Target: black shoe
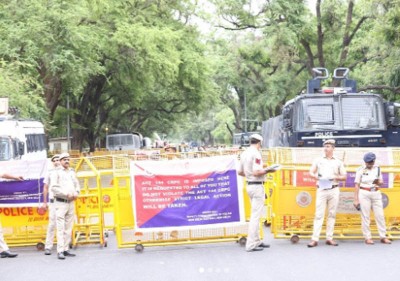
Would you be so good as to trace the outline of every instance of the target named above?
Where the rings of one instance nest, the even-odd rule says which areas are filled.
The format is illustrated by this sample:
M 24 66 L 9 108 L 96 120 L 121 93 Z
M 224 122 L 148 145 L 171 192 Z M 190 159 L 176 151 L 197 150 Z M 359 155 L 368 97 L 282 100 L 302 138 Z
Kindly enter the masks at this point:
M 250 250 L 248 250 L 248 252 L 259 251 L 261 251 L 265 248 L 259 247 L 255 247 L 257 248 L 254 248 Z
M 75 257 L 76 255 L 77 254 L 73 254 L 68 251 L 65 251 L 63 252 L 64 256 L 68 257 L 67 256 L 71 257 Z
M 263 248 L 270 248 L 270 245 L 269 244 L 262 243 L 256 247 Z
M 62 253 L 64 252 L 62 252 L 58 253 L 58 257 L 57 255 L 58 259 L 64 260 L 65 258 L 64 254 Z
M 311 242 L 306 246 L 310 248 L 318 246 L 318 242 L 313 240 L 311 240 Z
M 338 243 L 333 240 L 327 240 L 326 243 L 326 245 L 334 246 L 338 246 Z
M 4 251 L 0 253 L 1 258 L 13 258 L 18 256 L 18 254 L 10 252 L 11 251 Z

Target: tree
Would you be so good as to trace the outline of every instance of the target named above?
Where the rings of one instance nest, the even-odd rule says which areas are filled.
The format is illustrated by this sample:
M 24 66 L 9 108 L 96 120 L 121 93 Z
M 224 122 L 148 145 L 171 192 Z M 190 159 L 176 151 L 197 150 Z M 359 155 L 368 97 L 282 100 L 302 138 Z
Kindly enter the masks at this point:
M 396 77 L 384 70 L 386 78 L 382 79 L 372 70 L 378 66 L 383 67 L 388 64 L 382 64 L 389 55 L 388 49 L 372 44 L 369 34 L 377 29 L 376 20 L 383 20 L 383 14 L 390 10 L 392 17 L 387 17 L 392 23 L 396 21 L 398 13 L 394 12 L 394 4 L 390 1 L 367 1 L 317 0 L 312 13 L 305 5 L 305 1 L 293 1 L 283 0 L 259 2 L 255 1 L 244 1 L 214 0 L 221 20 L 216 25 L 230 33 L 235 32 L 240 39 L 229 40 L 228 46 L 234 43 L 238 51 L 234 52 L 238 65 L 231 64 L 231 77 L 236 77 L 236 82 L 229 82 L 238 97 L 238 102 L 229 101 L 225 98 L 228 91 L 222 91 L 221 96 L 234 114 L 237 125 L 244 108 L 243 98 L 246 91 L 246 97 L 250 96 L 254 104 L 246 104 L 257 116 L 261 116 L 264 120 L 279 113 L 279 109 L 285 101 L 305 89 L 306 81 L 313 74 L 312 67 L 325 67 L 331 70 L 338 67 L 350 67 L 352 77 L 361 81 L 362 89 L 380 88 L 371 86 L 376 82 L 381 81 L 387 84 L 391 81 L 398 81 L 387 77 Z M 396 25 L 384 23 L 385 28 L 395 27 L 387 33 L 396 34 Z M 372 74 L 365 75 L 365 70 Z M 332 81 L 336 86 L 339 81 Z M 393 70 L 392 74 L 399 73 Z M 375 33 L 376 38 L 380 37 Z M 393 90 L 397 91 L 396 86 Z
M 93 151 L 96 140 L 101 134 L 105 126 L 119 130 L 146 130 L 146 125 L 167 118 L 174 120 L 182 113 L 199 110 L 207 93 L 208 68 L 196 30 L 185 23 L 193 8 L 188 1 L 143 1 L 139 0 L 121 1 L 104 0 L 100 1 L 80 1 L 54 2 L 25 0 L 18 3 L 14 1 L 1 5 L 4 20 L 0 22 L 4 30 L 12 31 L 3 33 L 4 43 L 0 48 L 0 55 L 7 64 L 17 61 L 24 66 L 18 72 L 33 78 L 37 84 L 42 86 L 43 99 L 49 111 L 49 119 L 54 121 L 52 135 L 65 134 L 65 113 L 70 114 L 72 122 L 73 148 L 80 149 L 86 142 Z M 65 110 L 67 95 L 70 101 L 70 111 Z M 121 113 L 126 119 L 121 122 Z

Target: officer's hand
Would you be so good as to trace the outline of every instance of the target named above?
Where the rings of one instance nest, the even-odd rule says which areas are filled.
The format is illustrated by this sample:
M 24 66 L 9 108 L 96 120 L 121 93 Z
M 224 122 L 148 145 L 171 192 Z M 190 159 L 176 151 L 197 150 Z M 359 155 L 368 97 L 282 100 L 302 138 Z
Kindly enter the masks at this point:
M 25 179 L 21 176 L 17 176 L 16 175 L 15 180 L 22 181 Z
M 373 182 L 374 185 L 380 186 L 380 180 L 379 179 L 375 179 Z

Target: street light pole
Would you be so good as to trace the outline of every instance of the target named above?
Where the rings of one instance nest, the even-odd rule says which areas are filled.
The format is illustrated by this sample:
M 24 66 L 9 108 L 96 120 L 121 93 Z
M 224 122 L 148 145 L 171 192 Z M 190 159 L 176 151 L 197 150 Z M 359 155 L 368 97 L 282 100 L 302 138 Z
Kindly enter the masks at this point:
M 106 135 L 105 148 L 107 148 L 107 142 L 108 130 L 109 130 L 107 126 L 105 129 Z
M 71 149 L 71 144 L 70 127 L 70 109 L 69 96 L 69 92 L 68 90 L 67 97 L 67 113 L 68 111 L 67 120 L 67 150 L 70 151 Z
M 244 92 L 244 113 L 245 127 L 245 131 L 247 134 L 247 106 L 246 93 L 246 89 Z

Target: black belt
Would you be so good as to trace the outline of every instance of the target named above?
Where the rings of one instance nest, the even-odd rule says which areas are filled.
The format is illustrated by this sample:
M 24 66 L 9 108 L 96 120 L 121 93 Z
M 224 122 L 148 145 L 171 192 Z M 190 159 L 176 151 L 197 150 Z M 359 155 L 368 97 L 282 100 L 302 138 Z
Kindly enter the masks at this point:
M 54 199 L 49 199 L 50 204 L 51 203 L 54 203 Z
M 72 202 L 72 200 L 69 200 L 61 198 L 55 198 L 55 201 L 59 202 L 68 203 Z
M 261 181 L 254 181 L 252 182 L 247 182 L 247 185 L 261 185 L 265 183 Z
M 327 189 L 325 189 L 323 190 L 328 190 L 333 189 L 339 186 L 337 185 L 332 185 L 332 187 Z M 319 186 L 316 187 L 319 188 Z
M 369 188 L 365 187 L 360 187 L 360 189 L 366 190 L 372 192 L 380 190 L 378 189 L 380 188 L 374 187 Z

